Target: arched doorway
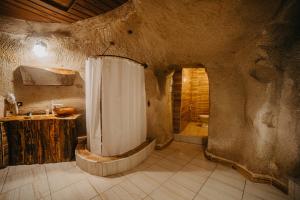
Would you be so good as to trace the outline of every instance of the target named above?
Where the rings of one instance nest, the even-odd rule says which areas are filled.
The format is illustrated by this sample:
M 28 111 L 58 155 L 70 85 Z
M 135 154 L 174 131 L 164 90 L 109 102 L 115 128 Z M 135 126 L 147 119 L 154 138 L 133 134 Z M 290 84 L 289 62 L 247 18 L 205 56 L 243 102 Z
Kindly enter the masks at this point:
M 207 140 L 208 132 L 209 110 L 209 82 L 206 70 L 205 68 L 198 68 L 184 67 L 175 71 L 173 75 L 172 86 L 172 101 L 173 123 L 173 129 L 174 137 L 175 141 L 180 141 L 199 144 L 206 144 Z

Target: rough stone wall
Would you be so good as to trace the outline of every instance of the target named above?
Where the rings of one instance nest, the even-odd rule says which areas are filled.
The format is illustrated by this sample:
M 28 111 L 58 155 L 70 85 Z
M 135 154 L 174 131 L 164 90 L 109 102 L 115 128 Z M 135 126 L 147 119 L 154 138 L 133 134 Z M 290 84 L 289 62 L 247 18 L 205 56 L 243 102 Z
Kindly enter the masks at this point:
M 226 62 L 223 67 L 231 70 L 220 70 L 220 67 L 210 67 L 208 73 L 210 82 L 211 114 L 208 149 L 215 154 L 239 163 L 255 173 L 266 174 L 270 175 L 280 180 L 283 184 L 287 184 L 287 178 L 291 176 L 298 177 L 300 168 L 299 145 L 300 145 L 298 125 L 299 119 L 297 112 L 299 109 L 299 99 L 295 94 L 299 94 L 298 82 L 299 76 L 299 56 L 298 52 L 299 36 L 299 26 L 298 22 L 293 21 L 297 16 L 295 11 L 299 12 L 299 4 L 295 1 L 291 1 L 281 6 L 281 11 L 265 26 L 257 36 L 249 40 L 234 56 L 231 62 Z M 226 120 L 221 117 L 219 113 L 228 113 Z M 226 128 L 227 134 L 222 134 L 222 126 Z M 218 100 L 222 98 L 222 105 L 218 105 Z M 230 96 L 222 94 L 224 92 L 235 95 Z M 225 77 L 220 79 L 221 76 Z
M 300 143 L 299 145 L 300 137 L 300 72 L 299 68 L 300 64 L 300 37 L 298 40 L 291 48 L 285 56 L 284 62 L 285 68 L 283 75 L 282 86 L 280 93 L 280 97 L 279 104 L 280 109 L 278 113 L 278 120 L 277 141 L 275 148 L 274 155 L 272 159 L 276 163 L 276 167 L 284 171 L 289 172 L 289 174 L 287 175 L 300 177 L 300 165 L 299 161 L 300 153 Z M 289 150 L 286 149 L 288 143 Z
M 79 112 L 84 114 L 84 85 L 83 76 L 84 56 L 79 52 L 73 52 L 63 47 L 66 42 L 64 37 L 53 35 L 49 37 L 42 37 L 43 40 L 47 42 L 48 50 L 48 56 L 44 58 L 38 58 L 33 54 L 31 50 L 36 41 L 42 38 L 29 34 L 20 34 L 16 35 L 7 33 L 0 32 L 0 72 L 1 76 L 0 83 L 0 95 L 4 96 L 9 92 L 15 93 L 17 101 L 23 102 L 23 106 L 20 109 L 20 113 L 35 112 L 40 113 L 45 112 L 46 109 L 51 109 L 51 103 L 52 99 L 56 103 L 61 103 L 67 106 L 75 106 Z M 77 75 L 73 86 L 24 86 L 21 80 L 21 76 L 18 67 L 21 65 L 43 67 L 60 67 L 75 70 L 79 72 Z M 84 134 L 85 124 L 83 120 L 80 120 L 80 134 Z
M 294 35 L 298 34 L 299 4 L 296 0 L 248 0 L 234 1 L 230 0 L 218 1 L 207 0 L 202 1 L 192 0 L 179 1 L 169 0 L 132 0 L 112 12 L 66 26 L 40 24 L 4 19 L 0 19 L 1 47 L 6 50 L 1 52 L 1 94 L 15 90 L 11 81 L 14 68 L 29 58 L 30 47 L 28 40 L 39 37 L 49 41 L 53 46 L 57 57 L 54 64 L 73 67 L 79 70 L 83 80 L 84 59 L 88 56 L 103 53 L 111 40 L 116 44 L 109 48 L 105 53 L 128 57 L 149 64 L 146 72 L 147 100 L 151 103 L 147 110 L 148 124 L 148 135 L 159 137 L 159 142 L 164 142 L 171 136 L 172 128 L 170 124 L 171 114 L 168 89 L 169 76 L 175 67 L 203 64 L 208 70 L 210 89 L 210 117 L 208 151 L 239 163 L 255 173 L 267 174 L 279 178 L 285 183 L 287 176 L 298 176 L 300 159 L 299 154 L 299 87 L 299 66 L 297 69 L 297 49 Z M 34 65 L 35 61 L 25 62 Z

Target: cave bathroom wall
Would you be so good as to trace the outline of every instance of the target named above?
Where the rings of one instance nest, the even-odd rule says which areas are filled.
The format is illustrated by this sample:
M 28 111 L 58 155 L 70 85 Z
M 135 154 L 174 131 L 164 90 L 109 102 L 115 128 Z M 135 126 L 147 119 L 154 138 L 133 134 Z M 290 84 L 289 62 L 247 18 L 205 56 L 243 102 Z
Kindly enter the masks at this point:
M 0 17 L 0 95 L 15 91 L 13 72 L 19 65 L 61 66 L 79 71 L 82 82 L 77 82 L 73 88 L 65 88 L 66 96 L 54 88 L 45 93 L 42 88 L 28 88 L 25 94 L 18 97 L 24 100 L 24 107 L 43 107 L 50 100 L 48 94 L 53 93 L 59 99 L 75 106 L 84 112 L 84 78 L 84 62 L 88 56 L 102 54 L 112 41 L 116 44 L 107 50 L 106 54 L 125 56 L 149 65 L 145 71 L 147 100 L 148 136 L 157 137 L 159 143 L 163 143 L 172 137 L 172 110 L 170 104 L 170 94 L 165 86 L 169 84 L 171 74 L 174 70 L 171 66 L 192 66 L 201 63 L 207 68 L 210 92 L 210 119 L 207 151 L 215 155 L 238 163 L 254 173 L 268 175 L 276 178 L 286 184 L 288 177 L 299 177 L 300 166 L 299 109 L 299 25 L 299 2 L 295 0 L 282 1 L 278 0 L 207 1 L 139 0 L 132 0 L 109 13 L 67 25 L 33 23 L 4 17 Z M 39 61 L 30 58 L 31 45 L 37 38 L 45 40 L 49 45 L 53 53 L 50 60 Z

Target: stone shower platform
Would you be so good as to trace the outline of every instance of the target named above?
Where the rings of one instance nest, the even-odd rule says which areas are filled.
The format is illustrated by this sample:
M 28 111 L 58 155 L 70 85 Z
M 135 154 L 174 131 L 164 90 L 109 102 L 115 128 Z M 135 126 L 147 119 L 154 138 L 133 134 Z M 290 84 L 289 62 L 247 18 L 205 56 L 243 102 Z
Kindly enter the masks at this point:
M 102 176 L 107 176 L 120 173 L 126 171 L 131 170 L 146 159 L 151 153 L 155 149 L 156 139 L 150 140 L 149 138 L 148 140 L 136 148 L 132 150 L 121 155 L 116 156 L 106 157 L 101 156 L 91 153 L 86 147 L 86 140 L 84 143 L 79 141 L 77 147 L 75 151 L 76 161 L 76 165 L 80 167 L 83 170 L 93 175 Z

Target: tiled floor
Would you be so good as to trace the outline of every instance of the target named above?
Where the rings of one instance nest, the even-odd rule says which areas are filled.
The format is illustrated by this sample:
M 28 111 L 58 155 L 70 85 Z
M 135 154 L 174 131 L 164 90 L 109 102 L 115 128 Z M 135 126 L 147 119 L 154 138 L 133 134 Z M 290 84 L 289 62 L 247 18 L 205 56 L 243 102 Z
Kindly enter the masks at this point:
M 208 127 L 202 127 L 199 122 L 189 122 L 187 126 L 185 128 L 180 134 L 182 135 L 193 136 L 199 136 L 203 137 L 204 136 L 208 136 Z
M 24 166 L 18 166 L 10 167 L 0 170 L 0 186 L 1 192 L 0 199 L 45 199 L 98 200 L 102 200 L 106 199 L 113 200 L 137 200 L 141 199 L 150 200 L 186 200 L 190 199 L 199 200 L 228 200 L 226 199 L 239 200 L 277 200 L 288 199 L 286 195 L 269 185 L 253 183 L 248 181 L 233 169 L 205 160 L 202 149 L 199 145 L 190 144 L 177 142 L 173 142 L 170 146 L 163 150 L 159 151 L 154 151 L 150 157 L 144 162 L 133 170 L 125 173 L 109 177 L 99 177 L 87 174 L 78 168 L 74 162 L 70 162 L 51 164 Z

